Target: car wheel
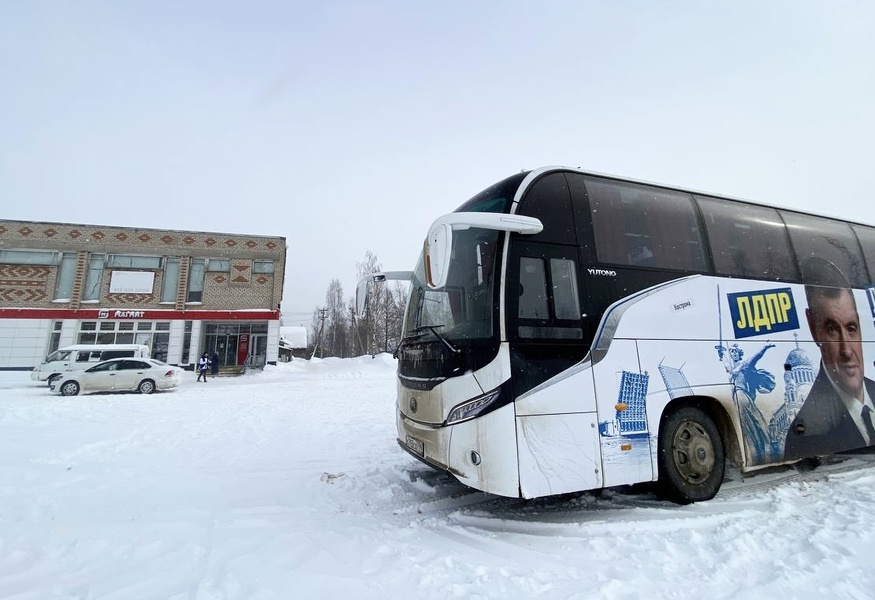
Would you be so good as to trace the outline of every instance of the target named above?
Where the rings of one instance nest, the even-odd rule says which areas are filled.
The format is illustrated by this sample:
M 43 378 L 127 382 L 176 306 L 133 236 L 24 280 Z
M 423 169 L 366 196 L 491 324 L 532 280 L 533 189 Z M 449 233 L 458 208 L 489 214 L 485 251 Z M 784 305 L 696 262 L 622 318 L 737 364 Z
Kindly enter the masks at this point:
M 658 454 L 658 488 L 665 498 L 681 504 L 687 504 L 713 498 L 719 489 L 724 476 L 725 466 L 725 455 L 721 436 L 711 417 L 698 407 L 684 406 L 667 415 L 660 430 Z
M 138 387 L 138 392 L 142 394 L 150 394 L 155 391 L 156 386 L 154 382 L 150 379 L 146 379 L 141 381 Z
M 65 396 L 74 396 L 79 394 L 80 390 L 79 384 L 75 381 L 69 381 L 64 383 L 61 387 L 61 394 Z

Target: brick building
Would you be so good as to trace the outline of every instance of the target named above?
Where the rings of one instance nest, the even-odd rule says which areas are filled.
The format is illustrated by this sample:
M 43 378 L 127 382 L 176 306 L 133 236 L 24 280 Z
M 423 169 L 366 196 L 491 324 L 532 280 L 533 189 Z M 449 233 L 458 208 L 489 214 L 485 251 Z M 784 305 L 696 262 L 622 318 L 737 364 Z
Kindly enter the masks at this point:
M 218 353 L 221 366 L 260 366 L 277 361 L 286 251 L 286 238 L 235 234 L 0 220 L 0 369 L 28 369 L 38 364 L 50 351 L 74 343 L 144 343 L 150 346 L 153 357 L 176 365 L 191 365 L 203 351 Z

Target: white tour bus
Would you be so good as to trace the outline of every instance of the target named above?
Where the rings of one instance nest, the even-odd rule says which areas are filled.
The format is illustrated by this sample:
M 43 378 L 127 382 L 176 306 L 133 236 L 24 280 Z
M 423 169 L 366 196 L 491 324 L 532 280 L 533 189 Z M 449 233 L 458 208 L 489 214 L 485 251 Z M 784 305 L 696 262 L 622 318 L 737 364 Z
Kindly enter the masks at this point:
M 376 273 L 359 282 L 359 307 L 363 307 L 369 282 L 409 278 L 411 287 L 398 359 L 397 429 L 399 445 L 413 456 L 472 487 L 503 496 L 529 498 L 654 480 L 664 497 L 682 503 L 711 499 L 720 488 L 727 460 L 742 471 L 875 445 L 870 415 L 875 385 L 864 373 L 865 365 L 873 365 L 875 332 L 875 227 L 727 198 L 558 167 L 518 173 L 490 187 L 432 225 L 415 271 Z
M 100 362 L 114 358 L 132 357 L 145 358 L 150 358 L 150 349 L 148 345 L 130 344 L 78 344 L 61 348 L 49 354 L 40 365 L 36 366 L 31 372 L 31 379 L 35 381 L 46 381 L 51 385 L 53 379 L 68 371 L 79 370 L 84 370 Z

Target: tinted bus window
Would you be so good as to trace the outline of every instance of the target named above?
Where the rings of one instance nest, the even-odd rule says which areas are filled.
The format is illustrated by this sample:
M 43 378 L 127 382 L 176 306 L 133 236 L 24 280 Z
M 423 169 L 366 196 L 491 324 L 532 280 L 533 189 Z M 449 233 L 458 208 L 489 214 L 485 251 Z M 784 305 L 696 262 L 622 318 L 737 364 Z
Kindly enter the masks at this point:
M 717 274 L 723 275 L 780 280 L 798 280 L 799 277 L 784 224 L 776 209 L 707 197 L 695 196 L 702 212 Z
M 520 264 L 520 287 L 518 317 L 525 319 L 537 319 L 544 320 L 549 319 L 546 274 L 543 259 L 539 258 L 522 257 Z
M 542 233 L 527 236 L 528 241 L 539 241 L 555 243 L 576 244 L 576 233 L 574 219 L 572 213 L 570 192 L 563 173 L 552 173 L 539 178 L 527 191 L 521 202 L 518 214 L 538 218 L 544 226 Z
M 875 283 L 875 256 L 875 228 L 859 225 L 852 225 L 853 230 L 855 231 L 861 244 L 865 261 L 868 268 L 869 276 L 867 283 L 871 284 Z
M 598 262 L 632 266 L 703 272 L 708 270 L 693 202 L 690 195 L 637 184 L 587 177 L 586 182 L 592 217 Z
M 852 287 L 863 287 L 868 284 L 866 271 L 858 241 L 848 224 L 825 218 L 782 211 L 781 214 L 785 221 L 795 251 L 798 264 L 803 265 L 808 258 L 816 256 L 832 262 L 844 275 Z

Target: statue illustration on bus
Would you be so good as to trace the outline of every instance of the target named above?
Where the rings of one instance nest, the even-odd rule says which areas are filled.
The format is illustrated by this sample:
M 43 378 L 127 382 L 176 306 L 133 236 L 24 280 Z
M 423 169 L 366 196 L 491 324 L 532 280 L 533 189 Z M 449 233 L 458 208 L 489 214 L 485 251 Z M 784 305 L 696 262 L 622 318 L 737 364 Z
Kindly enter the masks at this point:
M 757 363 L 774 344 L 767 343 L 755 354 L 746 360 L 744 358 L 744 351 L 735 343 L 727 349 L 723 344 L 716 347 L 718 355 L 729 375 L 733 388 L 733 400 L 738 411 L 742 429 L 746 455 L 749 464 L 763 464 L 773 458 L 773 446 L 767 422 L 762 412 L 756 403 L 757 393 L 768 394 L 775 390 L 775 377 L 771 372 L 757 367 Z

